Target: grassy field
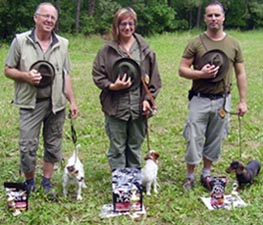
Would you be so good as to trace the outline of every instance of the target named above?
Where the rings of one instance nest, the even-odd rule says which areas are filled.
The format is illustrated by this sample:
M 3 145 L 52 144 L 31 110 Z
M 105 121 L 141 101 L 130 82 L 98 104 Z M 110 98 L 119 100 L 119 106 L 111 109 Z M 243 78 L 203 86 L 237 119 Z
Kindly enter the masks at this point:
M 32 194 L 29 201 L 29 210 L 18 217 L 13 216 L 7 211 L 6 200 L 3 185 L 0 186 L 0 224 L 50 224 L 145 224 L 149 225 L 182 224 L 196 225 L 213 224 L 262 224 L 263 188 L 262 171 L 252 186 L 247 186 L 240 192 L 240 196 L 249 206 L 230 210 L 223 209 L 210 212 L 201 201 L 199 197 L 206 197 L 210 194 L 201 186 L 197 180 L 195 189 L 189 193 L 185 193 L 182 188 L 182 183 L 185 176 L 185 165 L 184 161 L 185 143 L 182 133 L 188 110 L 187 92 L 190 87 L 191 82 L 178 76 L 177 70 L 183 49 L 189 39 L 198 33 L 190 32 L 179 33 L 165 34 L 146 39 L 157 54 L 160 73 L 162 77 L 163 87 L 157 100 L 159 111 L 149 122 L 150 130 L 150 147 L 160 152 L 159 194 L 143 198 L 147 214 L 138 221 L 133 221 L 128 217 L 124 216 L 108 219 L 103 219 L 98 216 L 103 205 L 112 202 L 111 185 L 111 176 L 106 157 L 108 142 L 104 129 L 104 117 L 100 109 L 99 98 L 99 91 L 92 82 L 91 70 L 94 57 L 104 41 L 98 37 L 90 37 L 86 38 L 69 36 L 71 61 L 73 66 L 72 73 L 76 98 L 80 109 L 80 117 L 74 122 L 81 148 L 79 154 L 85 168 L 87 188 L 83 190 L 83 200 L 77 202 L 72 194 L 67 200 L 62 195 L 62 179 L 64 163 L 59 164 L 55 172 L 53 182 L 55 188 L 59 195 L 59 202 L 48 202 L 40 192 Z M 222 157 L 215 165 L 212 172 L 213 175 L 226 175 L 225 170 L 231 161 L 241 158 L 245 163 L 252 159 L 263 161 L 263 103 L 262 92 L 263 82 L 262 31 L 243 32 L 229 31 L 229 33 L 240 40 L 244 52 L 248 82 L 248 113 L 241 121 L 240 126 L 236 116 L 231 116 L 231 132 L 229 137 L 224 141 Z M 13 82 L 2 75 L 0 81 L 1 90 L 0 95 L 0 165 L 1 171 L 0 176 L 1 184 L 5 181 L 23 181 L 23 177 L 19 176 L 18 169 L 19 156 L 18 145 L 18 110 L 11 103 L 13 96 Z M 70 122 L 68 119 L 65 124 L 63 148 L 64 158 L 67 159 L 72 153 L 74 146 L 71 140 Z M 37 184 L 40 184 L 42 146 L 40 145 L 38 153 Z M 9 46 L 1 46 L 0 59 L 3 65 Z M 226 195 L 231 192 L 235 177 L 231 175 L 226 188 Z M 238 92 L 234 84 L 233 95 L 233 111 L 238 103 Z M 200 163 L 196 171 L 196 177 L 199 178 L 202 167 Z M 143 147 L 143 155 L 147 150 L 146 142 Z

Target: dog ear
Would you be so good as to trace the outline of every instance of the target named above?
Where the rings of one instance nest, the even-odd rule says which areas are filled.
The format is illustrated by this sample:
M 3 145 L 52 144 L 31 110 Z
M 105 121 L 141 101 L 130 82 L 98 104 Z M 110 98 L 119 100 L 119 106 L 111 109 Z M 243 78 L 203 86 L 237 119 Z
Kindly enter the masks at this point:
M 160 155 L 158 152 L 154 152 L 156 153 L 154 154 L 156 159 L 158 159 Z
M 243 164 L 238 161 L 233 161 L 230 166 L 231 168 L 231 169 L 235 170 L 239 168 L 240 164 Z

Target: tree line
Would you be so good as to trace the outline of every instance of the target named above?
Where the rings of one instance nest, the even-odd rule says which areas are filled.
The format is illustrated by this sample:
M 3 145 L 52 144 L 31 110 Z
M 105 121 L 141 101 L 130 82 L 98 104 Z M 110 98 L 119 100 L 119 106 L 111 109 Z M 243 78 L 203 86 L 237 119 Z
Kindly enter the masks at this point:
M 136 12 L 138 17 L 138 24 L 137 31 L 146 36 L 157 33 L 170 32 L 204 27 L 203 17 L 205 5 L 211 0 L 118 0 L 54 0 L 50 1 L 59 9 L 59 18 L 56 29 L 60 32 L 73 34 L 78 33 L 86 35 L 95 34 L 106 34 L 110 32 L 113 16 L 117 9 L 128 6 L 133 8 Z M 33 14 L 37 5 L 44 1 L 28 0 L 0 0 L 0 32 L 2 40 L 9 40 L 17 33 L 30 29 L 33 25 Z M 220 0 L 225 9 L 226 18 L 225 25 L 226 28 L 247 30 L 257 29 L 263 26 L 263 0 Z

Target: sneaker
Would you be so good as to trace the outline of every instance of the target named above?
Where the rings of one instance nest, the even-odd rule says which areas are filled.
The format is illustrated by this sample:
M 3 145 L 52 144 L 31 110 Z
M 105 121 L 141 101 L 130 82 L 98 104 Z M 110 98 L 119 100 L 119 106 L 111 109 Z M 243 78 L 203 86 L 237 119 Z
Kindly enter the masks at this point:
M 211 187 L 210 182 L 212 180 L 211 176 L 207 176 L 205 177 L 201 175 L 200 180 L 201 185 L 209 191 L 211 191 Z
M 183 187 L 186 192 L 189 192 L 192 188 L 193 190 L 194 184 L 194 180 L 190 178 L 186 178 L 183 183 Z

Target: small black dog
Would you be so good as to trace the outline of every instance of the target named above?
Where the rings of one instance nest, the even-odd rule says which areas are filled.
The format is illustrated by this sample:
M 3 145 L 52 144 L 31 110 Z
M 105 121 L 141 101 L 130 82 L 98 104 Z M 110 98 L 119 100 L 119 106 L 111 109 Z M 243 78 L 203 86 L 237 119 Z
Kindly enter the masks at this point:
M 226 172 L 229 173 L 235 173 L 239 186 L 242 184 L 252 184 L 254 178 L 259 174 L 261 167 L 260 163 L 256 160 L 251 160 L 245 167 L 242 162 L 238 161 L 233 161 L 230 165 L 230 167 L 226 169 Z

